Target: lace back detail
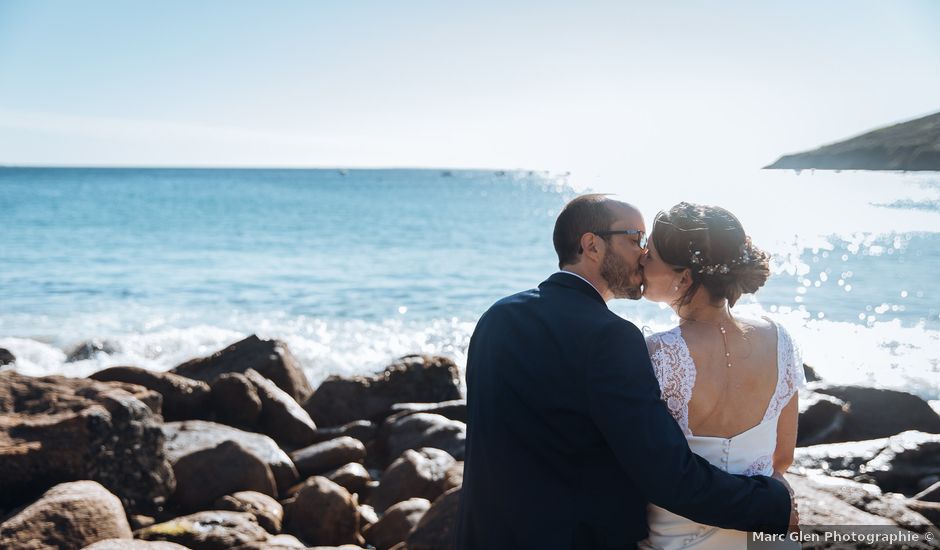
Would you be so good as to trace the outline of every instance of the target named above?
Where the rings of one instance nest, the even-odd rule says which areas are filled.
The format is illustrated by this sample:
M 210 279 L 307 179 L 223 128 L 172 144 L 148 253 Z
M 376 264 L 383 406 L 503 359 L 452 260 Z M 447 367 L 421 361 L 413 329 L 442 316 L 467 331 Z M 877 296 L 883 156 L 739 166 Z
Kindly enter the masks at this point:
M 769 420 L 778 416 L 794 394 L 806 384 L 801 352 L 794 343 L 786 329 L 778 323 L 771 321 L 775 325 L 777 332 L 777 352 L 778 378 L 776 388 L 764 416 L 763 421 Z
M 696 369 L 686 344 L 677 327 L 672 330 L 655 334 L 647 338 L 647 343 L 655 375 L 659 382 L 662 398 L 671 413 L 686 436 L 693 435 L 689 429 L 688 404 L 691 399 L 696 375 Z

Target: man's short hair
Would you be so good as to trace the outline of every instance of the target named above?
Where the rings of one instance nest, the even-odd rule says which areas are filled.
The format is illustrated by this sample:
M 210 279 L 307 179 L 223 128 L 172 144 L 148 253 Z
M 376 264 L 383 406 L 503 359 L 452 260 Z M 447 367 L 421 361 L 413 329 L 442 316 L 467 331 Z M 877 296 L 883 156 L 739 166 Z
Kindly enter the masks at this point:
M 583 234 L 609 230 L 616 217 L 610 205 L 616 201 L 603 194 L 585 194 L 577 197 L 569 202 L 564 208 L 556 220 L 553 235 L 553 242 L 559 261 L 559 268 L 578 263 L 582 251 L 580 241 Z

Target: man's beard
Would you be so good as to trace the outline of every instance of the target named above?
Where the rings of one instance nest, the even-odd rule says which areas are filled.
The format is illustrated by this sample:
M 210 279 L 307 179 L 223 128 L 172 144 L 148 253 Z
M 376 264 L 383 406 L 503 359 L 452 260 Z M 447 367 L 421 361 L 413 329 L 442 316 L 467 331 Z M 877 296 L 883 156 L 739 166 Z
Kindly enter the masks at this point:
M 601 265 L 601 276 L 607 283 L 609 289 L 617 299 L 625 299 L 637 300 L 641 298 L 643 293 L 642 285 L 643 277 L 639 266 L 632 267 L 616 254 L 607 251 Z

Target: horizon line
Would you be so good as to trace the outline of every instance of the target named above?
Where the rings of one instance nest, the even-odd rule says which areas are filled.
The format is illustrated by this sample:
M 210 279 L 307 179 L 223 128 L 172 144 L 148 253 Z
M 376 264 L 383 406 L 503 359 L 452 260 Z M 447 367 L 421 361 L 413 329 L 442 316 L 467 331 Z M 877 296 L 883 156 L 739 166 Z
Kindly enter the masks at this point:
M 8 164 L 0 162 L 0 169 L 33 168 L 74 169 L 142 169 L 146 170 L 167 169 L 192 170 L 204 169 L 209 170 L 231 170 L 235 169 L 256 170 L 348 170 L 367 171 L 390 170 L 465 171 L 521 172 L 566 175 L 570 175 L 572 171 L 554 171 L 543 169 L 486 167 L 423 166 L 394 165 L 382 166 L 341 166 L 319 165 L 172 165 L 97 164 L 59 164 L 25 163 Z

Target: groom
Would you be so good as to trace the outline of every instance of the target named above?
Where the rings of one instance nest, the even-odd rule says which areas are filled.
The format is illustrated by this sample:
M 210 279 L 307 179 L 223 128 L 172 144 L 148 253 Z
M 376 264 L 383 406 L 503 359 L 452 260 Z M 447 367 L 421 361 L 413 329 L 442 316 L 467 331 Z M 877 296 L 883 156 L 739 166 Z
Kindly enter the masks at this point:
M 691 452 L 683 434 L 662 401 L 643 336 L 636 326 L 609 311 L 605 303 L 614 298 L 639 299 L 643 280 L 639 261 L 645 253 L 645 223 L 637 208 L 601 195 L 585 195 L 572 200 L 557 218 L 553 238 L 561 269 L 536 288 L 499 300 L 479 320 L 469 346 L 467 365 L 468 439 L 456 545 L 457 550 L 530 549 L 628 549 L 647 536 L 646 508 L 649 501 L 692 520 L 731 529 L 784 533 L 797 520 L 785 482 L 761 476 L 747 477 L 727 474 Z

